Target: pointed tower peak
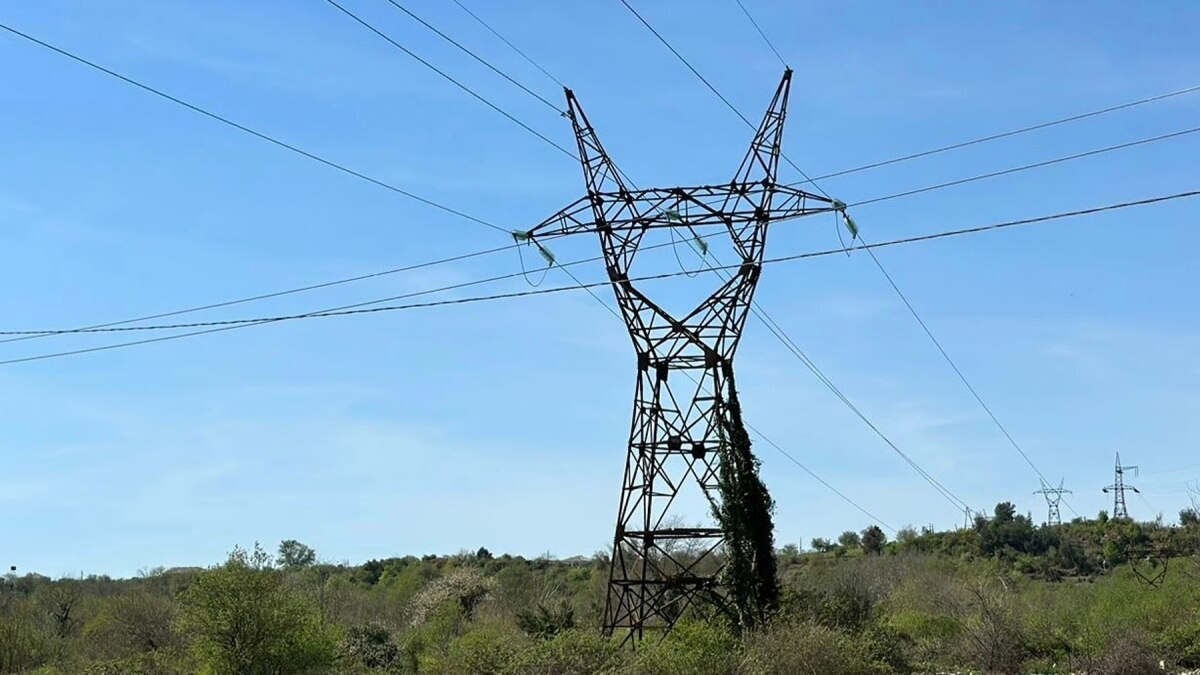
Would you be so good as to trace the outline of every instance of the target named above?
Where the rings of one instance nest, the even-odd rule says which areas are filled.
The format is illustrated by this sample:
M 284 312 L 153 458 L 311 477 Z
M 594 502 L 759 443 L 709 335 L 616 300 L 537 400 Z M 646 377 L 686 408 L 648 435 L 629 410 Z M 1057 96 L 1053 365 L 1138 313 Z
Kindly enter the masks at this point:
M 776 182 L 779 159 L 782 152 L 782 139 L 792 73 L 791 69 L 786 69 L 746 154 L 733 180 L 733 184 L 756 183 L 770 185 Z

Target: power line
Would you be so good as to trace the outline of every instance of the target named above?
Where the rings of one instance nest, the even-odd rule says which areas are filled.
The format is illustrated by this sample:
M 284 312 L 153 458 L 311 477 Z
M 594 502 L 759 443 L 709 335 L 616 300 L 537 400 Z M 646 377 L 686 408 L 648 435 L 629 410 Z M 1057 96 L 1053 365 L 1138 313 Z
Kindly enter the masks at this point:
M 1036 474 L 1044 487 L 1049 484 L 1041 471 L 1004 425 L 1000 421 L 975 388 L 967 379 L 960 368 L 955 362 L 903 292 L 890 274 L 882 264 L 872 249 L 868 247 L 867 252 L 875 265 L 910 313 L 947 363 L 970 393 L 1003 435 L 1012 446 L 1033 470 Z M 1152 139 L 1145 139 L 1135 142 L 1107 148 L 1087 153 L 1083 153 L 1069 157 L 1003 171 L 993 173 L 931 187 L 927 189 L 938 189 L 990 177 L 996 176 L 1046 165 L 1099 153 L 1163 139 L 1190 132 L 1186 131 Z M 784 61 L 774 46 L 744 5 L 741 0 L 736 0 L 746 17 L 758 32 L 763 41 L 775 52 L 782 62 Z M 1088 114 L 1076 116 L 1072 119 L 1081 119 L 1096 114 L 1101 114 L 1133 105 L 1137 105 L 1154 100 L 1158 100 L 1167 96 L 1158 96 L 1127 104 Z M 639 18 L 669 49 L 694 72 L 697 71 L 672 47 L 639 15 Z M 995 135 L 991 138 L 975 141 L 980 142 L 1018 133 L 1049 125 L 1047 124 L 1033 127 L 1007 134 Z M 812 184 L 820 191 L 820 187 L 815 180 L 805 176 L 807 180 L 793 185 Z M 889 199 L 893 196 L 859 203 L 862 204 Z M 895 196 L 904 196 L 908 194 L 916 194 L 920 191 L 910 191 Z M 723 102 L 732 108 L 727 100 L 717 92 Z M 1074 514 L 1079 515 L 1071 505 L 1067 503 L 1068 507 Z M 705 80 L 701 78 L 715 93 L 715 88 Z M 738 116 L 748 123 L 744 115 L 738 114 Z M 942 150 L 936 149 L 927 154 L 933 154 Z M 959 148 L 972 143 L 958 144 Z M 629 7 L 632 12 L 632 7 L 625 3 Z M 903 158 L 895 161 L 903 161 Z M 876 163 L 881 166 L 884 163 Z M 1191 131 L 1200 130 L 1199 128 Z
M 516 248 L 513 244 L 449 257 L 366 274 L 203 305 L 75 328 L 34 331 L 0 331 L 0 335 L 19 336 L 0 339 L 0 344 L 56 335 L 70 334 L 207 310 L 289 295 L 468 259 Z M 1200 192 L 1192 191 L 1033 218 L 1011 221 L 990 225 L 892 240 L 875 244 L 867 244 L 779 258 L 778 261 L 790 260 L 885 247 L 931 240 L 1058 219 L 1156 203 L 1195 196 Z M 560 268 L 600 260 L 601 255 L 566 263 L 556 263 Z M 648 246 L 644 250 L 651 250 L 671 245 L 667 242 Z M 712 235 L 699 235 L 703 240 Z M 521 273 L 501 277 L 512 278 Z
M 735 0 L 740 9 L 758 33 L 762 39 L 775 55 L 779 61 L 785 68 L 789 67 L 785 60 L 748 10 L 742 0 Z
M 873 514 L 818 475 L 758 429 L 748 422 L 744 422 L 746 427 L 753 433 L 784 456 L 825 487 L 856 509 L 885 528 L 894 533 L 895 529 L 884 521 Z M 623 317 L 589 287 L 585 287 L 588 293 L 606 310 L 616 318 L 624 323 Z M 706 387 L 690 373 L 685 370 L 683 373 L 698 386 L 707 391 Z M 563 266 L 563 271 L 580 286 L 584 286 L 580 280 L 567 268 Z M 685 271 L 681 271 L 683 275 L 694 276 Z M 703 270 L 695 272 L 699 274 Z
M 498 226 L 444 205 L 435 202 L 426 198 L 421 197 L 395 186 L 379 180 L 345 166 L 299 148 L 293 145 L 284 142 L 233 121 L 228 118 L 211 112 L 173 96 L 153 87 L 144 84 L 133 79 L 101 66 L 91 61 L 75 55 L 68 52 L 43 41 L 39 40 L 10 27 L 0 24 L 0 26 L 12 33 L 78 62 L 156 95 L 167 100 L 204 115 L 241 131 L 270 142 L 278 146 L 351 175 L 388 189 L 439 209 L 478 223 L 499 231 L 504 231 L 504 229 Z M 110 345 L 82 350 L 76 350 L 72 353 L 83 353 L 111 349 L 138 344 L 145 344 L 183 338 L 203 334 L 235 329 L 235 328 L 246 327 L 243 325 L 232 325 L 228 326 L 215 327 L 189 333 L 141 340 L 134 342 L 115 345 Z M 179 313 L 185 312 L 198 311 L 241 302 L 248 302 L 254 300 L 264 299 L 268 297 L 277 297 L 284 294 L 309 290 L 330 285 L 337 283 L 346 283 L 363 279 L 379 275 L 367 275 L 350 279 L 313 286 L 300 288 L 274 294 L 267 294 L 214 305 L 190 308 Z M 515 51 L 549 77 L 561 85 L 561 82 L 529 57 L 523 52 L 492 28 L 485 22 L 459 2 L 455 0 L 456 4 L 483 25 Z M 506 114 L 504 115 L 511 119 L 560 150 L 565 150 L 535 131 Z M 389 38 L 388 41 L 419 60 L 440 74 L 443 74 L 431 65 L 397 44 Z M 115 323 L 122 323 L 146 320 L 153 318 L 161 318 L 164 316 L 177 314 L 172 312 Z M 601 302 L 601 303 L 607 310 L 612 311 L 589 287 L 588 293 Z M 6 362 L 5 363 L 33 360 L 38 360 L 42 358 L 49 358 L 45 356 Z M 779 447 L 768 438 L 756 431 L 757 433 L 774 446 Z M 117 324 L 113 324 L 92 326 L 91 328 L 102 328 L 111 326 Z M 500 73 L 515 84 L 521 85 L 502 73 Z M 455 44 L 466 51 L 470 52 L 457 43 L 451 40 Z M 489 64 L 484 63 L 494 70 L 500 72 Z M 857 508 L 863 510 L 859 505 L 851 503 Z M 567 152 L 566 154 L 573 157 L 573 153 Z M 496 106 L 491 106 L 494 108 L 503 114 Z M 60 356 L 69 355 L 66 353 L 61 353 Z M 533 93 L 526 89 L 522 86 L 527 92 Z M 27 336 L 31 338 L 40 336 Z M 24 337 L 15 339 L 28 339 Z M 452 78 L 447 78 L 457 83 Z M 433 29 L 441 35 L 441 32 Z M 839 495 L 845 498 L 839 491 Z M 482 100 L 482 97 L 476 96 Z M 547 103 L 545 100 L 537 97 Z M 573 279 L 575 275 L 571 275 Z M 345 9 L 338 6 L 341 9 Z
M 916 310 L 872 251 L 867 249 L 875 264 L 935 346 L 973 396 L 1017 451 L 1030 465 L 1045 485 L 1044 476 L 987 405 L 946 351 Z M 874 203 L 1031 169 L 1142 144 L 1200 131 L 1198 128 L 1091 151 L 1057 159 L 990 173 L 864 201 L 852 206 Z M 749 127 L 754 128 L 753 124 L 706 78 L 638 12 L 625 0 L 621 0 L 622 4 L 680 61 L 712 92 Z M 807 179 L 792 185 L 811 184 L 828 197 L 824 190 L 785 154 L 781 153 L 784 159 Z M 777 51 L 742 3 L 738 0 L 739 6 L 767 44 L 779 56 Z M 797 354 L 802 362 L 806 361 L 801 352 Z M 776 334 L 785 344 L 784 336 Z M 759 317 L 764 323 L 768 323 L 763 317 Z M 1074 508 L 1068 503 L 1068 507 L 1074 512 Z
M 558 293 L 580 289 L 584 286 L 566 286 L 444 300 L 373 307 L 363 307 L 386 300 L 375 300 L 339 308 L 306 313 L 266 317 L 156 326 L 97 329 L 93 332 L 176 329 L 203 327 L 204 330 L 140 340 L 0 361 L 0 366 L 83 354 L 178 339 L 239 328 L 303 319 L 358 315 L 454 305 L 471 304 L 487 301 Z M 419 291 L 390 298 L 395 299 L 425 295 L 519 276 L 520 272 L 508 275 Z M 610 282 L 595 282 L 587 287 L 604 286 Z
M 775 449 L 814 479 L 859 511 L 889 531 L 895 533 L 896 529 L 872 513 L 819 476 L 776 443 L 764 435 L 752 425 L 746 422 L 746 427 Z
M 229 118 L 191 103 L 103 66 L 4 24 L 0 22 L 0 28 L 23 39 L 166 100 L 250 135 L 344 173 L 446 212 L 495 230 L 508 233 L 506 229 L 482 219 L 408 191 L 395 185 L 373 177 L 356 170 L 244 125 Z
M 491 33 L 505 44 L 516 53 L 554 82 L 565 89 L 566 85 L 506 38 L 490 25 L 458 0 L 452 0 L 455 4 Z
M 452 38 L 417 15 L 402 5 L 396 0 L 388 0 L 388 2 L 407 15 L 417 21 L 460 50 L 468 55 L 476 61 L 488 68 L 559 114 L 564 114 L 560 108 L 524 85 Z
M 873 163 L 812 178 L 781 152 L 782 158 L 803 175 L 805 180 L 791 183 L 791 186 L 811 184 L 819 191 L 828 196 L 817 183 L 818 180 L 845 175 L 1003 138 L 1100 115 L 1172 97 L 1200 91 L 1199 85 L 1121 104 L 1102 109 L 941 147 L 909 155 Z M 1029 169 L 1182 135 L 1193 133 L 1200 128 L 1195 128 L 1175 133 L 1079 154 L 1050 161 L 970 178 L 859 203 L 858 205 L 904 196 Z M 754 128 L 752 122 L 743 114 L 638 12 L 625 0 L 621 0 L 622 4 L 708 88 L 749 127 Z M 758 30 L 758 25 L 739 0 L 737 1 L 750 21 Z M 759 28 L 759 33 L 773 51 L 774 47 Z
M 231 306 L 326 288 L 460 261 L 517 248 L 517 244 L 508 245 L 380 271 L 256 295 L 175 310 L 75 328 L 47 331 L 0 333 L 0 335 L 20 335 L 0 340 L 0 344 L 52 336 L 79 333 L 92 332 L 111 327 Z
M 166 341 L 258 325 L 296 319 L 384 312 L 423 308 L 547 294 L 584 289 L 609 312 L 616 314 L 592 289 L 612 282 L 582 283 L 567 267 L 596 260 L 592 258 L 558 265 L 577 283 L 573 286 L 404 305 L 361 309 L 366 305 L 402 298 L 429 294 L 514 277 L 520 273 L 469 282 L 348 306 L 344 309 L 327 310 L 305 314 L 193 325 L 205 329 L 185 333 L 30 357 L 0 361 L 0 365 L 6 365 L 69 356 Z M 942 485 L 898 447 L 861 412 L 769 317 L 759 316 L 785 345 L 846 405 L 916 471 L 956 507 L 966 508 L 965 503 Z M 1155 203 L 1200 195 L 1200 191 L 1189 192 L 1038 217 L 860 246 L 854 248 L 876 248 L 986 231 Z M 818 476 L 759 430 L 748 424 L 749 429 L 818 481 L 852 506 L 889 530 L 893 528 Z M 764 264 L 797 260 L 841 253 L 845 249 L 832 249 L 764 260 Z M 636 279 L 643 280 L 673 277 L 689 273 L 684 271 Z
M 737 116 L 752 130 L 757 130 L 756 126 L 735 106 L 706 78 L 626 0 L 620 0 L 623 5 L 682 63 Z M 827 197 L 831 197 L 817 184 L 794 162 L 781 150 L 780 155 L 790 166 L 798 172 L 820 192 Z
M 940 494 L 959 510 L 965 510 L 969 507 L 964 501 L 947 488 L 907 454 L 867 417 L 840 388 L 829 379 L 815 363 L 784 330 L 780 325 L 756 304 L 752 309 L 755 315 L 782 344 L 808 369 L 853 413 L 895 453 Z
M 182 313 L 225 306 L 242 302 L 246 302 L 274 297 L 281 295 L 315 289 L 332 285 L 365 279 L 382 274 L 411 269 L 418 266 L 411 266 L 407 268 L 369 275 L 365 275 L 348 279 L 312 286 L 277 293 L 261 295 L 230 302 L 191 308 L 177 312 L 167 313 L 146 317 L 108 324 L 94 326 L 80 330 L 76 329 L 68 332 L 81 332 L 107 328 L 116 325 L 116 323 L 128 323 Z M 478 61 L 537 99 L 553 109 L 560 112 L 558 108 L 545 99 L 530 90 L 529 89 L 478 56 L 477 55 L 431 25 L 393 0 L 388 0 L 395 6 L 446 40 Z M 392 40 L 365 22 L 336 3 L 330 2 L 335 6 L 355 19 L 371 30 L 387 40 L 395 46 L 401 49 L 438 73 L 442 75 L 486 103 L 491 107 L 504 115 L 524 128 L 530 131 L 543 140 L 547 141 L 560 150 L 564 150 L 561 146 L 549 141 L 543 136 L 498 108 L 458 82 L 441 71 Z M 801 464 L 793 457 L 784 451 L 780 446 L 760 432 L 754 429 L 755 433 L 761 437 L 767 442 L 777 449 L 824 485 L 849 502 L 853 506 L 869 516 L 875 518 L 871 514 L 830 485 L 806 467 Z M 460 7 L 487 28 L 524 58 L 532 63 L 542 72 L 552 79 L 561 84 L 556 78 L 518 49 L 510 42 L 489 26 L 473 13 L 455 0 Z M 144 341 L 138 341 L 138 344 L 144 344 L 148 342 L 156 342 L 165 339 L 173 339 L 176 337 L 185 337 L 189 335 L 195 335 L 238 327 L 242 327 L 248 324 L 234 324 L 226 327 L 216 328 L 212 328 L 183 335 Z M 602 304 L 610 312 L 614 311 L 589 287 L 584 287 L 590 295 Z M 578 279 L 567 270 L 568 275 L 579 284 Z M 40 336 L 26 336 L 19 338 L 12 339 L 27 339 Z M 263 322 L 255 322 L 247 325 L 255 325 Z M 879 522 L 890 529 L 891 528 L 880 520 Z M 445 261 L 438 261 L 430 264 L 438 264 Z M 573 156 L 570 152 L 565 153 Z M 419 266 L 429 266 L 427 264 Z
M 810 179 L 816 181 L 843 176 L 938 154 L 945 152 L 1005 138 L 1102 115 L 1157 101 L 1200 91 L 1200 86 L 1193 86 L 1075 115 L 1035 124 L 915 153 L 837 171 Z M 805 181 L 794 185 L 804 184 L 810 181 Z
M 209 116 L 241 130 L 269 141 L 293 151 L 334 167 L 362 178 L 393 190 L 410 197 L 439 208 L 474 221 L 488 226 L 498 230 L 504 231 L 503 228 L 496 226 L 458 211 L 444 206 L 423 198 L 419 197 L 408 192 L 381 182 L 338 165 L 311 154 L 292 146 L 283 143 L 265 135 L 233 122 L 225 118 L 215 115 L 183 101 L 179 99 L 169 96 L 162 92 L 141 84 L 130 79 L 85 60 L 75 56 L 25 34 L 5 26 L 0 25 L 10 31 L 22 37 L 74 59 L 108 74 L 117 77 L 130 83 L 152 92 L 176 103 L 192 109 L 196 111 Z M 1193 131 L 1200 130 L 1200 128 L 1168 135 L 1160 137 L 1141 141 L 1096 151 L 1061 159 L 1017 169 L 993 173 L 962 180 L 922 189 L 918 191 L 912 191 L 882 198 L 878 198 L 874 200 L 870 200 L 870 202 L 879 201 L 908 195 L 926 191 L 963 183 L 1003 174 L 1012 172 L 1016 170 L 1023 170 L 1026 168 L 1033 168 L 1036 166 L 1043 166 L 1049 163 L 1054 163 L 1058 161 L 1064 161 L 1100 152 L 1104 152 L 1122 147 L 1127 147 L 1145 142 L 1149 142 L 1187 133 L 1191 133 Z M 439 74 L 445 77 L 476 97 L 491 105 L 491 104 L 474 92 L 449 76 L 403 47 L 387 36 L 365 22 L 332 0 L 327 0 L 333 5 L 361 23 L 387 40 L 395 46 L 422 62 L 424 64 L 432 69 Z M 506 75 L 497 69 L 476 56 L 471 52 L 454 41 L 413 14 L 399 5 L 393 0 L 389 0 L 394 5 L 425 25 L 436 32 L 440 35 L 454 44 L 458 47 L 506 78 L 507 79 L 514 84 L 520 87 L 528 93 L 532 94 L 544 103 L 557 110 L 558 109 L 544 99 L 527 89 L 522 85 Z M 622 0 L 625 5 L 638 16 L 647 27 L 674 52 L 682 61 L 683 59 L 685 63 L 701 80 L 721 98 L 724 103 L 736 112 L 738 111 L 706 80 L 679 55 L 657 32 L 651 27 L 629 5 Z M 498 108 L 492 104 L 493 108 L 510 119 L 533 133 L 543 140 L 549 143 L 561 151 L 565 151 L 567 155 L 574 156 L 563 148 L 526 125 L 522 123 Z M 761 30 L 754 21 L 747 11 L 747 16 L 759 31 L 761 36 Z M 271 295 L 265 296 L 258 296 L 250 299 L 260 299 L 264 297 L 274 297 Z M 203 307 L 183 311 L 197 311 L 200 309 L 205 309 L 209 307 Z M 748 124 L 750 123 L 739 112 L 739 116 Z M 799 169 L 789 158 L 788 160 L 795 168 Z M 769 44 L 769 40 L 766 40 L 766 36 L 762 35 L 762 36 Z M 744 6 L 742 6 L 743 11 L 746 11 Z M 73 330 L 71 331 L 64 331 L 67 332 L 77 332 Z M 462 8 L 470 13 L 465 7 Z M 502 38 L 497 32 L 497 36 Z M 308 290 L 307 288 L 299 290 Z M 249 301 L 249 298 L 243 301 Z M 899 288 L 895 289 L 899 292 Z M 295 293 L 299 291 L 291 291 Z M 137 320 L 129 320 L 133 322 Z M 867 247 L 869 252 L 870 247 Z M 931 339 L 934 336 L 930 335 Z M 740 0 L 739 1 L 739 5 L 741 5 Z M 458 4 L 462 7 L 461 3 Z M 774 49 L 773 45 L 770 46 Z M 146 320 L 144 318 L 140 320 Z M 906 299 L 906 304 L 908 304 Z
M 820 370 L 803 352 L 799 347 L 756 301 L 751 301 L 751 311 L 793 355 L 799 360 L 894 451 L 923 478 L 957 508 L 965 511 L 969 508 L 965 502 L 960 499 L 934 478 L 906 454 L 856 407 Z M 755 129 L 755 125 L 713 85 L 640 14 L 625 0 L 621 0 L 622 4 L 666 47 L 730 109 L 751 129 Z M 809 176 L 780 150 L 781 156 L 807 180 Z M 831 198 L 819 185 L 814 182 L 814 187 L 827 197 Z
M 1167 195 L 984 225 L 932 233 L 845 248 L 835 248 L 763 259 L 763 264 L 776 264 L 841 254 L 846 251 L 871 250 L 985 232 L 1154 204 L 1200 196 L 1200 189 Z M 19 335 L 26 336 L 178 329 L 219 325 L 264 323 L 303 318 L 310 318 L 365 312 L 341 312 L 346 310 L 374 304 L 452 290 L 480 284 L 512 279 L 521 276 L 522 271 L 506 274 L 338 307 L 299 314 L 212 322 L 128 327 L 120 326 L 154 317 L 117 321 L 86 328 L 16 331 L 0 331 L 0 335 Z M 509 246 L 409 266 L 392 270 L 246 298 L 216 303 L 199 308 L 184 309 L 160 314 L 155 317 L 176 315 L 208 308 L 220 307 L 368 278 L 398 271 L 416 269 L 504 250 L 513 247 Z M 636 277 L 630 281 L 651 281 L 710 271 L 725 271 L 739 269 L 740 265 L 709 265 L 704 268 Z M 605 282 L 582 284 L 572 275 L 578 286 L 536 290 L 510 297 L 521 297 L 565 290 L 585 290 L 609 284 Z M 601 260 L 602 255 L 566 262 L 556 262 L 554 266 L 570 274 L 567 268 Z M 645 250 L 668 246 L 670 242 L 652 245 Z
M 507 234 L 509 230 L 498 225 L 419 195 L 378 179 L 249 127 L 108 68 L 86 58 L 70 52 L 0 22 L 0 28 L 37 45 L 173 103 L 245 133 L 342 172 L 440 210 Z M 1172 137 L 1192 133 L 1198 129 L 1190 129 L 1171 134 L 1142 140 L 1046 161 L 975 176 L 968 178 L 874 198 L 850 206 L 856 206 L 890 200 L 1030 169 Z M 1196 87 L 1143 100 L 1144 102 L 1195 91 L 1200 87 Z
M 946 350 L 887 271 L 879 260 L 872 248 L 867 247 L 866 251 L 876 266 L 886 279 L 890 285 L 941 355 L 973 397 L 1012 446 L 1033 470 L 1039 478 L 1044 489 L 1050 485 L 1045 476 L 997 417 Z M 1067 504 L 1068 508 L 1078 516 L 1073 507 Z
M 748 125 L 755 126 L 697 70 L 635 9 L 625 0 L 620 0 L 625 7 L 669 50 L 715 95 L 732 111 Z
M 1065 156 L 978 175 L 974 176 L 860 201 L 849 205 L 851 208 L 914 195 L 982 180 L 1025 171 L 1132 147 L 1192 134 L 1200 131 L 1200 126 L 1160 135 L 1141 139 Z M 803 182 L 795 182 L 792 186 L 799 185 Z
M 569 157 L 578 159 L 573 153 L 517 118 L 461 82 L 410 50 L 397 41 L 356 14 L 334 0 L 325 1 L 393 46 L 408 55 L 490 108 Z

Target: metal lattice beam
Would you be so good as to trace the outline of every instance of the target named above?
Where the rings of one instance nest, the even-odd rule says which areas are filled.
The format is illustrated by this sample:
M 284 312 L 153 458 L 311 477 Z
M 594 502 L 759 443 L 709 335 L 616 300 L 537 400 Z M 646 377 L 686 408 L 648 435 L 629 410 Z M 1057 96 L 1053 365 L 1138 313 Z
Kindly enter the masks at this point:
M 831 200 L 777 183 L 776 177 L 792 72 L 787 70 L 734 178 L 728 184 L 631 190 L 604 149 L 572 91 L 566 90 L 569 117 L 573 125 L 588 194 L 523 235 L 535 240 L 592 232 L 599 237 L 609 279 L 638 358 L 634 406 L 616 525 L 605 615 L 605 631 L 637 640 L 648 630 L 669 629 L 686 608 L 700 598 L 723 602 L 718 580 L 721 569 L 723 533 L 716 525 L 680 528 L 671 520 L 684 487 L 698 487 L 711 506 L 717 504 L 718 447 L 727 425 L 733 359 L 760 275 L 768 227 L 775 222 L 836 210 L 840 206 Z M 630 270 L 645 234 L 659 228 L 685 228 L 692 232 L 705 226 L 728 238 L 741 263 L 739 270 L 687 314 L 677 319 L 630 282 Z

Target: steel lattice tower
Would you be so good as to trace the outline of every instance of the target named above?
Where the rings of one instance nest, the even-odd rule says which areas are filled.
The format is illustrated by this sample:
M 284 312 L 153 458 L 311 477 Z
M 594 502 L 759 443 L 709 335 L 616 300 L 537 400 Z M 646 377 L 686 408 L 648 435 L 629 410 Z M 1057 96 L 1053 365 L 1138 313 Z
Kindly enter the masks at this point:
M 1052 487 L 1043 483 L 1042 488 L 1034 492 L 1034 494 L 1041 494 L 1045 497 L 1048 507 L 1048 516 L 1046 524 L 1053 526 L 1061 525 L 1060 503 L 1064 494 L 1070 494 L 1071 490 L 1063 488 L 1063 479 L 1060 479 L 1060 484 L 1056 487 Z
M 1116 453 L 1115 478 L 1112 485 L 1103 488 L 1104 493 L 1113 492 L 1114 498 L 1113 519 L 1125 519 L 1129 518 L 1126 504 L 1125 491 L 1130 490 L 1136 493 L 1140 493 L 1139 489 L 1124 482 L 1124 472 L 1133 471 L 1137 476 L 1138 467 L 1133 465 L 1123 466 L 1120 461 L 1119 453 Z
M 605 632 L 639 640 L 647 629 L 666 629 L 699 597 L 721 600 L 718 578 L 721 568 L 723 534 L 718 526 L 683 527 L 671 517 L 678 514 L 681 490 L 699 488 L 711 508 L 720 502 L 717 487 L 719 451 L 729 423 L 728 403 L 733 392 L 733 361 L 761 271 L 768 226 L 773 222 L 842 209 L 842 204 L 775 182 L 792 73 L 787 70 L 734 178 L 729 183 L 686 187 L 639 189 L 629 186 L 605 150 L 571 90 L 566 90 L 569 117 L 574 129 L 588 194 L 518 238 L 536 241 L 570 234 L 593 233 L 599 237 L 608 276 L 638 358 L 633 413 L 615 532 L 605 614 Z M 630 270 L 645 235 L 657 228 L 683 228 L 699 243 L 709 236 L 727 237 L 739 261 L 722 285 L 682 318 L 674 317 L 632 283 Z

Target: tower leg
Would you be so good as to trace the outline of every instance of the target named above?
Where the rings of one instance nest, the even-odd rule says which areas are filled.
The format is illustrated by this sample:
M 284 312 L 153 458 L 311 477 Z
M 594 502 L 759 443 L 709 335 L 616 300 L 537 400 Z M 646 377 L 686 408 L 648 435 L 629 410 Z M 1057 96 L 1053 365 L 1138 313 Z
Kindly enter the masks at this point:
M 649 631 L 668 630 L 696 599 L 719 599 L 718 579 L 722 566 L 722 530 L 712 524 L 717 495 L 719 426 L 723 421 L 723 396 L 718 368 L 694 368 L 673 359 L 654 362 L 642 357 L 637 383 L 634 409 L 614 539 L 604 625 L 606 634 L 639 641 Z M 690 371 L 699 385 L 684 375 Z M 704 520 L 709 525 L 689 524 Z

